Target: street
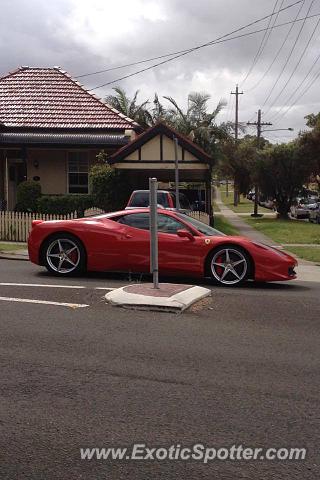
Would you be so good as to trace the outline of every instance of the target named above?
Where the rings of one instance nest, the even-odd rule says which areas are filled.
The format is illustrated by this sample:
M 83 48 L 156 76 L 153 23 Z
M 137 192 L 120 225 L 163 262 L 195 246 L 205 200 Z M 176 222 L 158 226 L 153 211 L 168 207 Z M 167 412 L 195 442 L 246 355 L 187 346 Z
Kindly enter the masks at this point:
M 1 453 L 0 476 L 2 480 L 143 479 L 308 479 L 319 478 L 319 354 L 320 283 L 298 282 L 261 285 L 249 284 L 244 287 L 230 289 L 204 284 L 213 294 L 181 315 L 156 312 L 126 310 L 106 305 L 104 296 L 108 289 L 128 284 L 127 275 L 95 274 L 62 280 L 47 274 L 44 269 L 23 261 L 0 260 L 1 398 Z M 199 443 L 218 448 L 238 444 L 254 447 L 304 447 L 309 450 L 305 461 L 213 461 L 205 464 L 195 461 L 80 460 L 80 448 L 131 446 L 135 443 L 144 443 L 152 447 L 168 447 L 174 444 L 189 446 Z

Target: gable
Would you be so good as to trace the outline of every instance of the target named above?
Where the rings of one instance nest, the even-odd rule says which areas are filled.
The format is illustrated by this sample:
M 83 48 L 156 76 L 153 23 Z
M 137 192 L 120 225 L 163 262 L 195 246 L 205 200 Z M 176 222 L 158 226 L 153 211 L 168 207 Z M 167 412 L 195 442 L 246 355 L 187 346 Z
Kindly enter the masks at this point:
M 202 162 L 207 164 L 211 163 L 211 157 L 190 140 L 168 127 L 167 125 L 160 123 L 152 127 L 142 134 L 136 139 L 121 149 L 109 158 L 110 163 L 129 162 L 164 162 L 169 163 L 175 161 L 175 145 L 174 138 L 178 139 L 178 158 L 179 162 L 191 163 Z

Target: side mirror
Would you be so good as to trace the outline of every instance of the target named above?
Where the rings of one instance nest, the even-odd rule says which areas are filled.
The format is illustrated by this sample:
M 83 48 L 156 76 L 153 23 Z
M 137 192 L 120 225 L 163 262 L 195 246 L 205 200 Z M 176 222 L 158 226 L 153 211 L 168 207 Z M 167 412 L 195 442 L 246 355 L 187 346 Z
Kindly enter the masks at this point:
M 194 235 L 193 237 L 192 233 L 185 229 L 181 229 L 176 231 L 177 235 L 182 238 L 187 238 L 191 241 L 194 241 Z

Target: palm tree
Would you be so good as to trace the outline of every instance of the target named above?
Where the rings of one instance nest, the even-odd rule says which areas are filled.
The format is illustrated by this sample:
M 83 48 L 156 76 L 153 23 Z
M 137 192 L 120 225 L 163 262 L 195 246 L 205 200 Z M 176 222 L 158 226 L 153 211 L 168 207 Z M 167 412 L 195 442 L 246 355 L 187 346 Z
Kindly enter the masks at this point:
M 123 114 L 135 121 L 144 128 L 149 127 L 152 123 L 152 117 L 147 107 L 149 103 L 149 99 L 145 101 L 140 104 L 137 103 L 137 98 L 139 94 L 139 90 L 136 91 L 132 99 L 128 97 L 124 89 L 118 86 L 112 89 L 117 93 L 113 95 L 108 95 L 106 98 L 106 102 L 113 107 Z
M 229 137 L 229 132 L 225 125 L 218 126 L 216 122 L 217 117 L 227 103 L 223 100 L 220 100 L 215 109 L 210 113 L 207 112 L 210 95 L 206 93 L 193 92 L 188 95 L 188 106 L 185 112 L 171 96 L 165 96 L 164 98 L 169 101 L 172 107 L 166 110 L 166 121 L 173 126 L 176 130 L 185 135 L 190 137 L 193 141 L 199 145 L 211 155 L 216 151 L 216 141 L 222 140 Z

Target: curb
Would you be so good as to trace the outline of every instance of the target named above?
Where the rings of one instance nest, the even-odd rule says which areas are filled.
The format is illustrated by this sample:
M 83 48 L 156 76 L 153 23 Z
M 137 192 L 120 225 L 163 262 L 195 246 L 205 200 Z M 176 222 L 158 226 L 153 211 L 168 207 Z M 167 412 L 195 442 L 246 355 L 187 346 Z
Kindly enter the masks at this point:
M 18 255 L 14 254 L 10 255 L 11 254 L 6 254 L 0 253 L 0 259 L 12 260 L 29 261 L 29 257 L 24 255 Z
M 124 290 L 129 287 L 126 286 L 119 288 L 107 293 L 105 297 L 108 303 L 125 308 L 148 310 L 163 311 L 177 313 L 182 312 L 198 301 L 210 295 L 211 295 L 211 290 L 203 287 L 189 285 L 185 285 L 185 290 L 170 296 L 154 296 L 142 294 L 145 287 L 145 284 L 141 284 L 141 293 L 130 293 Z M 169 284 L 159 284 L 164 288 Z

